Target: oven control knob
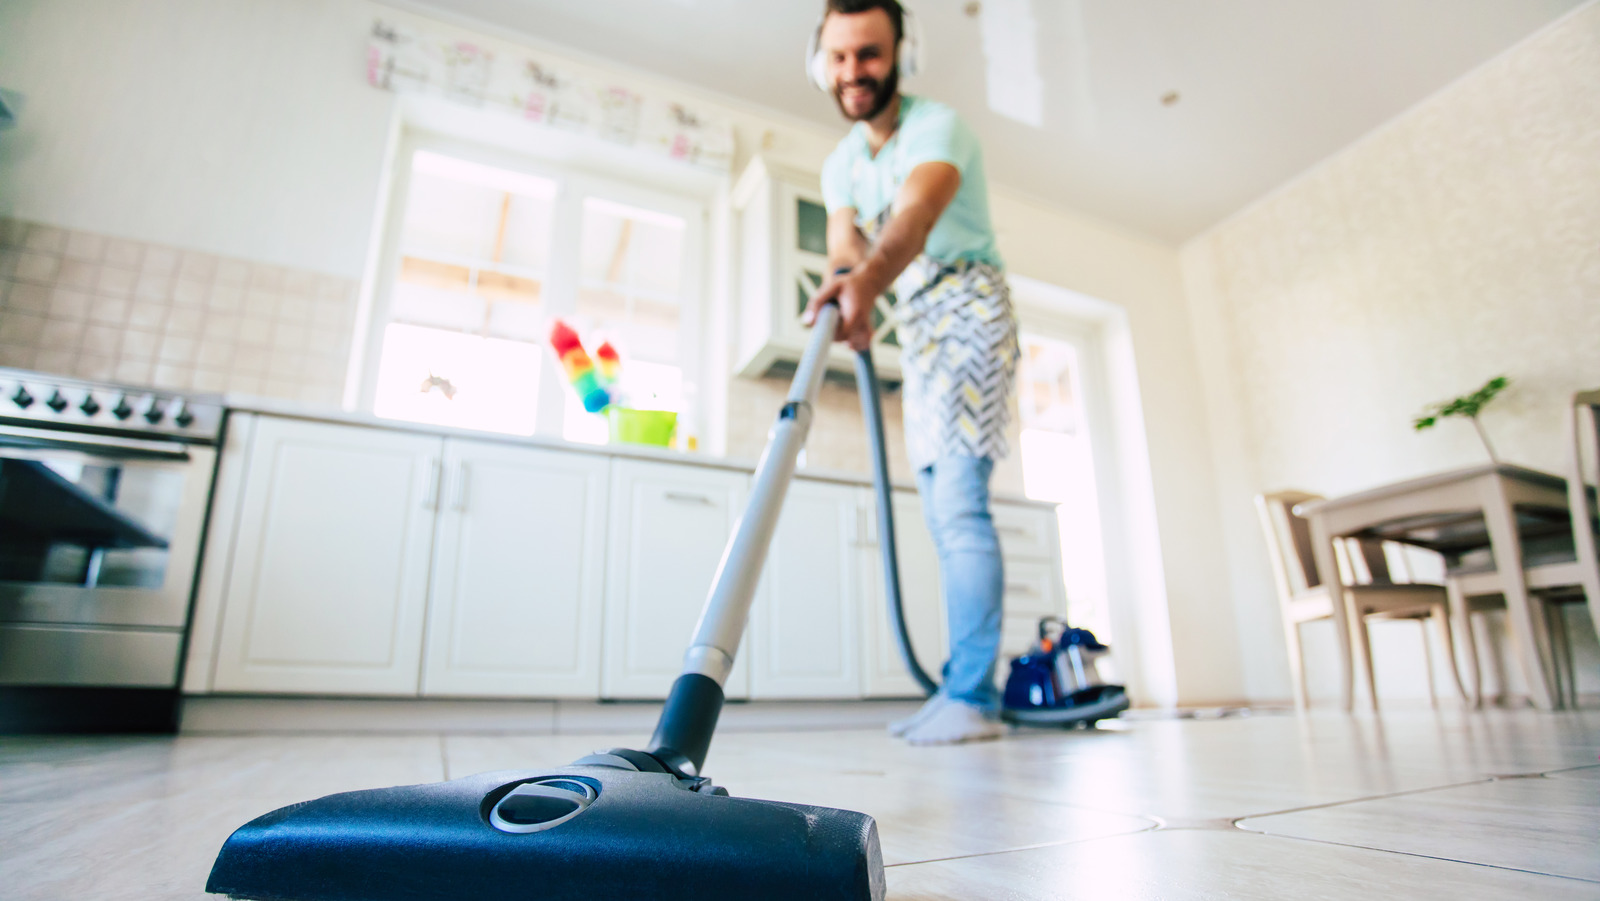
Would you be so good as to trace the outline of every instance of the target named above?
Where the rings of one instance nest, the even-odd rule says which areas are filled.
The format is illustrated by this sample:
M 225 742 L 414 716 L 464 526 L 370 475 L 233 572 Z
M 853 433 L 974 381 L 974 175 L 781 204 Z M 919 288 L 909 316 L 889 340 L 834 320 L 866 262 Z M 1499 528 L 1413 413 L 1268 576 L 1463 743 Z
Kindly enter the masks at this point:
M 142 415 L 145 420 L 153 425 L 158 423 L 165 417 L 165 412 L 158 398 L 152 398 Z
M 49 399 L 45 402 L 47 406 L 55 412 L 60 413 L 69 406 L 69 403 L 57 388 L 52 394 Z
M 29 393 L 24 385 L 18 385 L 17 389 L 11 397 L 12 401 L 20 408 L 26 408 L 34 402 L 34 397 Z
M 79 410 L 88 416 L 95 416 L 102 408 L 91 392 L 90 394 L 86 394 L 84 401 L 79 406 Z
M 195 420 L 195 416 L 184 401 L 180 398 L 177 402 L 174 408 L 173 420 L 180 428 L 186 428 L 192 424 Z
M 122 395 L 118 400 L 116 404 L 111 411 L 116 418 L 121 420 L 125 420 L 134 412 L 133 408 L 129 403 L 126 395 Z

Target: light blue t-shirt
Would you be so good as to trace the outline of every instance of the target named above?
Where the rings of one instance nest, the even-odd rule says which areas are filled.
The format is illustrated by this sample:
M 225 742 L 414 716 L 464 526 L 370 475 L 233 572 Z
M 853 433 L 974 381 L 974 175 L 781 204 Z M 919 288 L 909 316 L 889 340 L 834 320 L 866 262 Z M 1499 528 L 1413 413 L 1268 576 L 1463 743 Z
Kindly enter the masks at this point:
M 961 175 L 959 191 L 934 226 L 923 251 L 934 260 L 945 263 L 967 260 L 1003 267 L 990 218 L 981 147 L 974 133 L 948 106 L 922 98 L 902 94 L 897 130 L 874 157 L 871 151 L 865 123 L 858 122 L 828 157 L 822 171 L 822 189 L 828 213 L 854 207 L 859 223 L 874 221 L 892 204 L 899 189 L 915 167 L 926 162 L 943 162 L 953 165 Z

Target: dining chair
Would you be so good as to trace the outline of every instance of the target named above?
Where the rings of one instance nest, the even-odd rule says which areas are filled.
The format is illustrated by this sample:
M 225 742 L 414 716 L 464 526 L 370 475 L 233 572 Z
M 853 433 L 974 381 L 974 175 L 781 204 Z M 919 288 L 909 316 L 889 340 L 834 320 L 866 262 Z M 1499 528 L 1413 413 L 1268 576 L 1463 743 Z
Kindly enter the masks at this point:
M 1600 568 L 1597 550 L 1596 506 L 1588 471 L 1600 472 L 1600 389 L 1574 394 L 1568 430 L 1569 464 L 1567 476 L 1568 502 L 1563 532 L 1522 539 L 1522 570 L 1529 593 L 1541 603 L 1535 604 L 1534 638 L 1541 662 L 1562 706 L 1577 706 L 1576 672 L 1565 616 L 1566 606 L 1587 602 L 1592 622 L 1600 626 Z M 1447 589 L 1450 593 L 1452 616 L 1465 641 L 1467 664 L 1474 707 L 1482 704 L 1481 675 L 1471 614 L 1504 609 L 1503 576 L 1491 554 L 1481 550 L 1474 554 L 1446 555 Z M 1529 511 L 1518 518 L 1523 522 L 1532 521 L 1537 511 Z
M 1334 545 L 1344 572 L 1336 574 L 1344 588 L 1349 610 L 1337 611 L 1314 561 L 1309 521 L 1293 512 L 1295 505 L 1323 499 L 1318 495 L 1297 491 L 1282 491 L 1258 495 L 1255 500 L 1274 571 L 1298 707 L 1303 710 L 1309 706 L 1300 633 L 1301 624 L 1331 618 L 1339 637 L 1341 664 L 1347 673 L 1358 663 L 1352 652 L 1358 647 L 1375 707 L 1377 692 L 1367 619 L 1416 620 L 1421 625 L 1430 699 L 1438 706 L 1428 625 L 1434 624 L 1446 651 L 1456 686 L 1463 698 L 1468 697 L 1457 667 L 1446 589 L 1437 584 L 1393 582 L 1381 541 L 1344 539 Z M 1346 710 L 1351 709 L 1353 698 L 1345 697 Z

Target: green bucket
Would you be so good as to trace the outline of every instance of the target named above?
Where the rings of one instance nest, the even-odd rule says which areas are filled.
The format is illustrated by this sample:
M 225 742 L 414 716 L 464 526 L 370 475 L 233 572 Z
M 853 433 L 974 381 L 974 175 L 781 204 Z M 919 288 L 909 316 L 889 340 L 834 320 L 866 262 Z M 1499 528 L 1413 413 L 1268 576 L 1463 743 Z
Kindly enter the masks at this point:
M 625 443 L 666 447 L 670 446 L 675 428 L 677 412 L 654 410 L 641 410 L 611 406 L 607 411 L 610 429 L 610 441 L 614 443 Z

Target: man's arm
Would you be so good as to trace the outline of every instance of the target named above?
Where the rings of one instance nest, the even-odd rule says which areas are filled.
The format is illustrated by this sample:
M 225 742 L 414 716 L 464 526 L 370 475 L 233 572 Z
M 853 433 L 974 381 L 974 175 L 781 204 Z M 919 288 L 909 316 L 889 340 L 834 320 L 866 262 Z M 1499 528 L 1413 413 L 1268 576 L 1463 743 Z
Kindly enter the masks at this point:
M 830 262 L 838 269 L 850 264 L 850 273 L 827 280 L 813 297 L 802 319 L 809 326 L 823 303 L 837 299 L 842 313 L 836 339 L 850 342 L 852 349 L 866 350 L 871 338 L 871 312 L 876 298 L 886 292 L 904 269 L 922 252 L 929 234 L 960 188 L 960 171 L 946 162 L 928 162 L 915 166 L 898 192 L 890 220 L 869 253 L 852 219 L 847 223 L 854 236 L 854 242 L 841 232 L 836 252 L 835 223 L 845 209 L 830 217 L 828 237 Z M 860 261 L 852 265 L 848 261 L 859 253 Z

